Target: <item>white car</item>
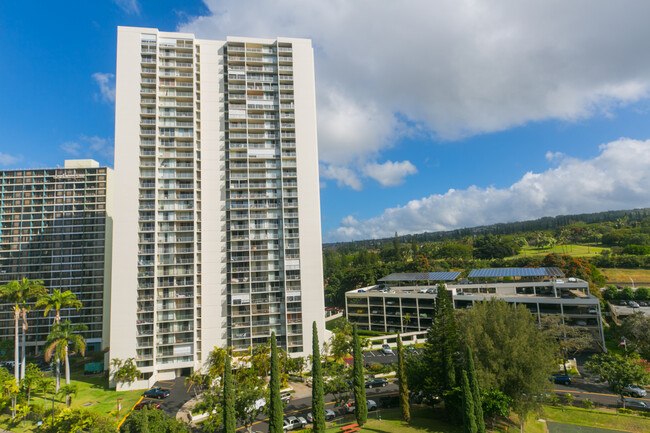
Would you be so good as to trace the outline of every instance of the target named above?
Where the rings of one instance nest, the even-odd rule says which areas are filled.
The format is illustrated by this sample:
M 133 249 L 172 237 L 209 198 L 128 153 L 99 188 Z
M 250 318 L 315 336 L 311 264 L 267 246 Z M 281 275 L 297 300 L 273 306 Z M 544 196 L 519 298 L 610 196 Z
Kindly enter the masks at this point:
M 633 301 L 630 301 L 628 305 L 630 306 L 628 307 L 634 308 L 638 308 L 640 307 L 638 303 Z
M 392 355 L 394 354 L 391 348 L 388 344 L 384 344 L 381 349 L 384 354 L 388 355 Z
M 624 393 L 630 394 L 630 395 L 638 398 L 642 398 L 645 397 L 647 393 L 645 389 L 637 385 L 631 384 L 624 388 Z

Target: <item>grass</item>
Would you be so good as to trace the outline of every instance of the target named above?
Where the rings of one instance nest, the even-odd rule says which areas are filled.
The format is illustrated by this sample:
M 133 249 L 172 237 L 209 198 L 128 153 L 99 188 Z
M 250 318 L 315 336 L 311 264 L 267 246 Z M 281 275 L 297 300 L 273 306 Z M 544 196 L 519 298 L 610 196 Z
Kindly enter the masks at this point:
M 647 284 L 650 284 L 650 269 L 625 269 L 603 268 L 599 270 L 605 277 L 607 283 L 613 283 L 617 282 L 631 285 L 633 280 L 636 286 Z
M 584 426 L 604 428 L 608 429 L 619 430 L 635 433 L 646 433 L 650 431 L 650 419 L 635 415 L 617 414 L 613 412 L 608 412 L 568 407 L 562 407 L 546 406 L 542 417 L 547 420 L 551 421 Z
M 411 418 L 408 423 L 401 420 L 399 410 L 393 409 L 370 412 L 368 421 L 360 431 L 364 433 L 418 433 L 422 432 L 431 433 L 461 433 L 461 426 L 453 425 L 446 421 L 441 412 L 427 408 L 414 408 L 411 412 Z M 356 422 L 352 417 L 348 422 L 325 430 L 328 433 L 340 432 L 342 426 Z M 376 417 L 382 417 L 378 420 Z
M 78 391 L 77 396 L 72 396 L 71 408 L 82 407 L 86 403 L 91 403 L 87 408 L 109 417 L 118 422 L 135 405 L 142 395 L 142 390 L 117 392 L 113 389 L 109 389 L 107 379 L 103 376 L 83 376 L 83 370 L 72 371 L 71 384 L 77 385 Z M 3 414 L 0 418 L 0 427 L 18 433 L 37 431 L 34 422 L 26 421 L 24 427 L 20 424 L 11 423 L 10 415 Z M 32 402 L 50 408 L 52 404 L 51 395 L 45 400 L 40 392 L 32 392 Z M 65 407 L 64 397 L 55 397 L 55 407 L 60 409 Z M 121 411 L 117 413 L 117 398 L 121 398 Z M 62 384 L 66 383 L 62 377 Z
M 551 253 L 564 254 L 568 254 L 577 257 L 591 257 L 600 254 L 605 248 L 588 245 L 570 245 L 558 245 L 551 248 L 540 248 L 529 246 L 522 248 L 522 252 L 515 257 L 540 256 L 544 256 Z

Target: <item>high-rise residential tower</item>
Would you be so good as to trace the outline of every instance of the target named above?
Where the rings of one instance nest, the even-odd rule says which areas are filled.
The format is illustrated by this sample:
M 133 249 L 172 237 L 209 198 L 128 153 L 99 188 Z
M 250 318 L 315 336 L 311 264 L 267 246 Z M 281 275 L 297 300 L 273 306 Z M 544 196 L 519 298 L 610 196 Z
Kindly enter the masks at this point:
M 237 353 L 267 341 L 274 330 L 282 348 L 300 357 L 310 351 L 312 320 L 324 334 L 320 217 L 313 52 L 310 40 L 289 38 L 267 39 L 228 37 L 226 41 L 196 39 L 193 34 L 161 32 L 155 29 L 119 27 L 117 51 L 115 159 L 115 219 L 110 358 L 134 358 L 147 380 L 171 378 L 203 367 L 212 348 L 230 346 Z M 147 386 L 143 380 L 135 386 Z
M 0 171 L 0 284 L 26 277 L 32 280 L 42 280 L 48 292 L 57 289 L 73 292 L 84 306 L 79 310 L 64 308 L 60 318 L 87 325 L 89 329 L 83 333 L 90 351 L 108 347 L 108 316 L 110 279 L 111 237 L 111 194 L 112 170 L 92 160 L 66 160 L 64 168 L 10 170 Z M 43 350 L 53 319 L 53 313 L 44 318 L 42 310 L 29 313 L 27 336 L 27 351 L 32 354 Z M 11 305 L 3 304 L 0 308 L 0 339 L 14 339 L 14 313 Z

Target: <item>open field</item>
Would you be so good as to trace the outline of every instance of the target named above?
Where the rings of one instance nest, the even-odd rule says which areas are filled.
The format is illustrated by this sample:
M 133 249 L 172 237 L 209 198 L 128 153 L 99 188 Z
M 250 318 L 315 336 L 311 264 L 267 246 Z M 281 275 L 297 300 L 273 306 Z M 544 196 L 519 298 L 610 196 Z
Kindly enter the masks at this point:
M 520 255 L 515 257 L 540 256 L 544 256 L 552 253 L 563 254 L 567 254 L 578 257 L 590 257 L 599 254 L 605 248 L 587 245 L 560 245 L 550 248 L 540 248 L 528 246 L 523 248 Z
M 603 268 L 599 270 L 605 276 L 607 284 L 617 282 L 632 285 L 631 278 L 636 286 L 645 284 L 650 285 L 650 269 L 625 269 Z

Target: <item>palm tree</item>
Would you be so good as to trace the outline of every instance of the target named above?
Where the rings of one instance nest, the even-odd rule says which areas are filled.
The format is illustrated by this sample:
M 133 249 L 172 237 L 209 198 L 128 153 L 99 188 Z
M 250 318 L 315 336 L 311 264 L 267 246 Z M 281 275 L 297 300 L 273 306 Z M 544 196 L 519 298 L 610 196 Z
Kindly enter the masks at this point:
M 88 330 L 87 325 L 81 324 L 73 325 L 68 319 L 54 325 L 50 334 L 47 339 L 47 346 L 45 352 L 45 359 L 48 363 L 54 354 L 55 359 L 65 361 L 65 369 L 66 385 L 70 385 L 70 372 L 69 359 L 70 345 L 72 350 L 80 352 L 82 356 L 85 354 L 86 342 L 84 338 L 79 332 Z
M 44 309 L 44 317 L 52 310 L 55 310 L 55 315 L 53 325 L 60 323 L 60 310 L 64 308 L 74 308 L 78 310 L 82 307 L 82 303 L 77 298 L 70 290 L 63 292 L 59 289 L 54 289 L 51 294 L 46 294 L 40 297 L 34 307 Z M 60 359 L 56 358 L 56 389 L 58 392 L 60 385 Z
M 5 302 L 14 304 L 15 336 L 15 354 L 14 375 L 17 382 L 24 375 L 25 357 L 25 341 L 27 326 L 26 315 L 30 308 L 28 302 L 36 299 L 45 292 L 42 280 L 36 280 L 31 281 L 24 277 L 21 281 L 15 280 L 0 286 L 0 298 Z M 22 355 L 22 376 L 19 371 L 20 361 L 20 344 L 18 344 L 19 338 L 19 322 L 22 315 L 23 319 L 23 325 L 22 344 L 23 348 Z

